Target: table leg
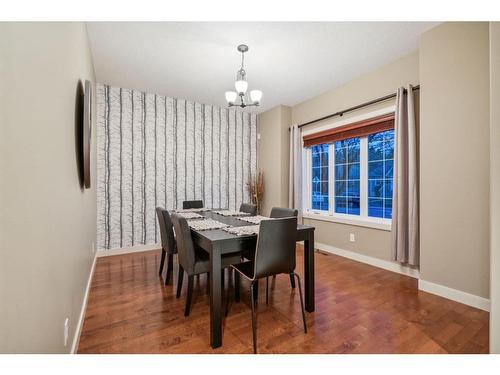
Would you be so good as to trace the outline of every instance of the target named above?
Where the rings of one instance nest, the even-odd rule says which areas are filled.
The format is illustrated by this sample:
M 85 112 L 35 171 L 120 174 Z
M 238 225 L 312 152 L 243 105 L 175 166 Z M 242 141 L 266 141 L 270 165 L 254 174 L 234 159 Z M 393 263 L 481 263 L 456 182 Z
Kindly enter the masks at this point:
M 221 257 L 220 250 L 214 245 L 210 254 L 210 308 L 210 343 L 212 348 L 216 348 L 222 346 L 222 322 L 221 309 L 222 301 L 221 278 Z
M 315 278 L 314 271 L 314 232 L 311 232 L 308 237 L 308 239 L 304 241 L 304 273 L 305 295 L 305 307 L 306 311 L 310 312 L 314 312 L 315 308 L 315 291 L 314 282 Z

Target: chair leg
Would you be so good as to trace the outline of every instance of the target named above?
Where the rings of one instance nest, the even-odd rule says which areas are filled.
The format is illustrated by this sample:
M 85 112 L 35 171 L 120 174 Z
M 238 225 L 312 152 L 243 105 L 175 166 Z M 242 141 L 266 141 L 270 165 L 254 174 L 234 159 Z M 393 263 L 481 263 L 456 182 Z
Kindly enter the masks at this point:
M 257 305 L 258 301 L 258 297 L 259 285 L 259 280 L 255 280 L 254 282 L 255 286 L 253 291 L 253 295 Z
M 162 274 L 165 260 L 166 252 L 166 251 L 162 249 L 161 260 L 160 259 L 159 276 L 163 275 Z
M 240 276 L 239 272 L 235 271 L 234 272 L 234 277 L 235 295 L 235 302 L 240 302 Z
M 171 284 L 173 280 L 173 255 L 174 254 L 170 253 L 168 254 L 167 255 L 167 269 L 165 281 L 165 285 Z
M 266 305 L 268 305 L 269 300 L 268 296 L 269 290 L 269 277 L 266 277 Z
M 252 282 L 250 288 L 251 303 L 252 315 L 252 321 L 253 341 L 253 346 L 254 354 L 258 353 L 257 352 L 256 337 L 256 318 L 255 305 L 255 301 L 253 297 L 254 293 L 254 288 L 255 284 L 256 283 Z
M 184 271 L 181 265 L 179 264 L 178 278 L 177 283 L 177 289 L 176 298 L 180 298 L 181 294 L 182 287 L 183 281 Z
M 231 272 L 233 270 L 229 270 L 230 274 L 228 275 L 230 275 L 228 283 L 228 287 L 226 295 L 226 304 L 225 313 L 225 317 L 227 317 L 229 313 L 229 308 L 231 291 L 232 287 L 232 276 L 231 278 L 232 273 Z M 234 272 L 236 272 L 235 270 Z
M 185 317 L 189 316 L 190 312 L 192 299 L 194 282 L 194 275 L 188 275 L 188 290 L 186 300 L 185 310 L 184 315 Z
M 292 290 L 293 288 L 294 290 L 296 286 L 295 283 L 294 275 L 293 274 L 289 274 L 290 282 Z
M 294 273 L 289 275 L 293 275 L 298 278 L 297 279 L 299 290 L 300 301 L 301 305 L 301 309 L 303 321 L 304 329 L 304 333 L 307 333 L 307 327 L 306 323 L 304 307 L 302 291 L 301 282 L 301 280 L 298 274 Z

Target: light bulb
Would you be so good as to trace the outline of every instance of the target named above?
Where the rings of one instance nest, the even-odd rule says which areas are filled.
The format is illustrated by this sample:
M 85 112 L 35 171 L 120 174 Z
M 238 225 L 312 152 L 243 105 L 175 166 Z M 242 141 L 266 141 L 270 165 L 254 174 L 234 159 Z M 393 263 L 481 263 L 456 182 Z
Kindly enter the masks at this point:
M 233 103 L 235 102 L 237 97 L 237 93 L 233 91 L 226 91 L 225 94 L 226 101 L 229 103 Z
M 247 90 L 248 86 L 248 82 L 244 80 L 239 80 L 235 82 L 235 87 L 238 94 L 245 94 Z
M 253 90 L 250 92 L 250 96 L 252 103 L 256 104 L 260 103 L 260 102 L 262 98 L 262 91 L 258 90 Z

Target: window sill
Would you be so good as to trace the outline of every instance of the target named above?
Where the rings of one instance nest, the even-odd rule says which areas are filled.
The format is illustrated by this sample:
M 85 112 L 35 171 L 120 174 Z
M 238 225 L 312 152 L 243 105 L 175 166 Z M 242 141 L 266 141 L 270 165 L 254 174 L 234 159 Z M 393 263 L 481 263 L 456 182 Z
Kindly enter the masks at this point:
M 391 220 L 385 219 L 376 219 L 362 218 L 352 215 L 341 215 L 337 214 L 331 215 L 327 213 L 322 213 L 310 211 L 303 212 L 303 217 L 307 219 L 311 219 L 315 220 L 333 222 L 337 223 L 357 226 L 364 227 L 387 231 L 391 231 Z

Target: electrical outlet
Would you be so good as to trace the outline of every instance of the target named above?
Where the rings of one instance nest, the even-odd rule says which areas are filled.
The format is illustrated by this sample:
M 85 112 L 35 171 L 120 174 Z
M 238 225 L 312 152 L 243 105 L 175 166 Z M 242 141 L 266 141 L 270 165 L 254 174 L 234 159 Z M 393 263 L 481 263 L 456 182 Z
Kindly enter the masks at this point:
M 259 132 L 257 135 L 257 139 L 260 140 L 261 138 L 261 136 Z
M 67 345 L 69 333 L 69 318 L 65 318 L 64 325 L 64 346 L 66 347 Z
M 352 233 L 350 233 L 349 238 L 350 242 L 355 242 L 355 235 Z

